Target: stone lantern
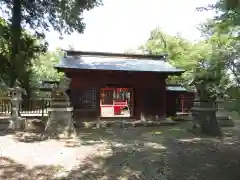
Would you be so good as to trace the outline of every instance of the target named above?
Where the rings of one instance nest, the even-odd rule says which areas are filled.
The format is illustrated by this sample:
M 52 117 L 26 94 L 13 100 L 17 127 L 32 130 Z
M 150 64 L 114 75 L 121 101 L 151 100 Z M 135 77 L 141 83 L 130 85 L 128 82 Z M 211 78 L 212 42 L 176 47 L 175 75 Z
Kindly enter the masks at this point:
M 25 89 L 24 89 L 20 87 L 20 84 L 17 80 L 13 88 L 9 88 L 9 91 L 11 103 L 11 115 L 10 120 L 9 129 L 19 130 L 24 128 L 24 121 L 26 119 L 19 116 L 20 105 L 23 99 L 22 100 L 22 95 L 27 93 L 26 92 Z
M 195 83 L 195 86 L 197 91 L 193 106 L 191 110 L 192 111 L 193 129 L 194 132 L 199 132 L 212 136 L 220 136 L 223 134 L 222 133 L 218 124 L 216 116 L 217 108 L 214 99 L 211 99 L 208 92 L 206 87 L 206 83 Z
M 43 138 L 47 137 L 50 138 L 68 138 L 75 137 L 75 129 L 74 127 L 72 115 L 73 109 L 70 105 L 69 98 L 66 92 L 66 90 L 69 88 L 70 80 L 66 77 L 63 78 L 62 77 L 58 86 L 54 87 L 51 93 L 51 99 L 50 108 L 48 108 L 48 120 Z

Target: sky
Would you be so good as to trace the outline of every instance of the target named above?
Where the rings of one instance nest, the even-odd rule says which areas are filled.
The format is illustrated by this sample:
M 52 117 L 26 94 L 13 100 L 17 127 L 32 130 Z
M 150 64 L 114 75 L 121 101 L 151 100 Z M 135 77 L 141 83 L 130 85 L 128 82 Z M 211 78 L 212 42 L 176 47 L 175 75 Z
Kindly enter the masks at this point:
M 209 18 L 213 17 L 214 13 L 212 12 L 197 12 L 195 8 L 216 2 L 216 0 L 103 0 L 104 5 L 93 9 L 89 11 L 84 12 L 83 17 L 86 24 L 86 28 L 83 34 L 75 33 L 64 36 L 64 40 L 60 40 L 57 32 L 51 32 L 47 33 L 47 40 L 49 43 L 49 49 L 53 50 L 57 48 L 68 49 L 70 44 L 75 50 L 90 51 L 117 52 L 121 53 L 129 49 L 133 49 L 144 43 L 149 37 L 151 30 L 158 27 L 165 32 L 171 35 L 175 35 L 179 34 L 192 41 L 196 41 L 200 39 L 200 32 L 196 29 L 199 24 Z

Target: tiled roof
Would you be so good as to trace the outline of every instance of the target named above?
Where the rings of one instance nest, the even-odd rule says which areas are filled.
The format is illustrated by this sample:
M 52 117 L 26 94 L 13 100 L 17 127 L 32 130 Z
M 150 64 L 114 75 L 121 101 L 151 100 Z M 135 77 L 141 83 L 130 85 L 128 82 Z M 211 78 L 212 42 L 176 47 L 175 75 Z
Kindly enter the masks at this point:
M 109 53 L 87 52 L 81 52 L 77 53 L 68 53 L 61 59 L 60 63 L 55 66 L 57 68 L 83 69 L 88 70 L 104 70 L 127 71 L 136 71 L 141 72 L 139 71 L 157 72 L 176 73 L 180 73 L 185 72 L 181 69 L 175 68 L 167 62 L 165 60 L 165 56 L 136 55 L 119 54 Z

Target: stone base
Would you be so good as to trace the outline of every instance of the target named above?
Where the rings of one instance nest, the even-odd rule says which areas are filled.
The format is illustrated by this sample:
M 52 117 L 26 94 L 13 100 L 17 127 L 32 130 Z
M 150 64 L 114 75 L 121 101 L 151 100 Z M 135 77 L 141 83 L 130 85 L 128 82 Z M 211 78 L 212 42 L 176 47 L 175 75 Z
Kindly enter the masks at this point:
M 227 117 L 217 117 L 217 120 L 220 127 L 233 127 L 234 126 L 234 122 L 231 118 Z
M 46 125 L 45 131 L 43 137 L 44 138 L 55 138 L 59 139 L 66 138 L 74 138 L 76 135 L 72 117 L 72 108 L 51 108 L 49 112 L 49 117 L 48 121 Z
M 7 131 L 13 131 L 17 130 L 18 131 L 25 130 L 25 124 L 26 118 L 18 117 L 10 117 L 9 120 L 9 125 Z
M 3 117 L 5 118 L 0 118 L 0 131 L 4 131 L 7 130 L 8 126 L 9 128 L 9 117 Z

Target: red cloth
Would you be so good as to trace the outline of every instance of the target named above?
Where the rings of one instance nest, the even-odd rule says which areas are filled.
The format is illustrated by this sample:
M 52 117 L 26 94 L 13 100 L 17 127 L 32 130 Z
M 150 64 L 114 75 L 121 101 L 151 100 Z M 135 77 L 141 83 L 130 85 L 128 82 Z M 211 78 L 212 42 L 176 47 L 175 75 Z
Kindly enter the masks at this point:
M 115 104 L 114 109 L 114 114 L 120 114 L 121 112 L 121 110 L 122 106 L 116 106 Z

